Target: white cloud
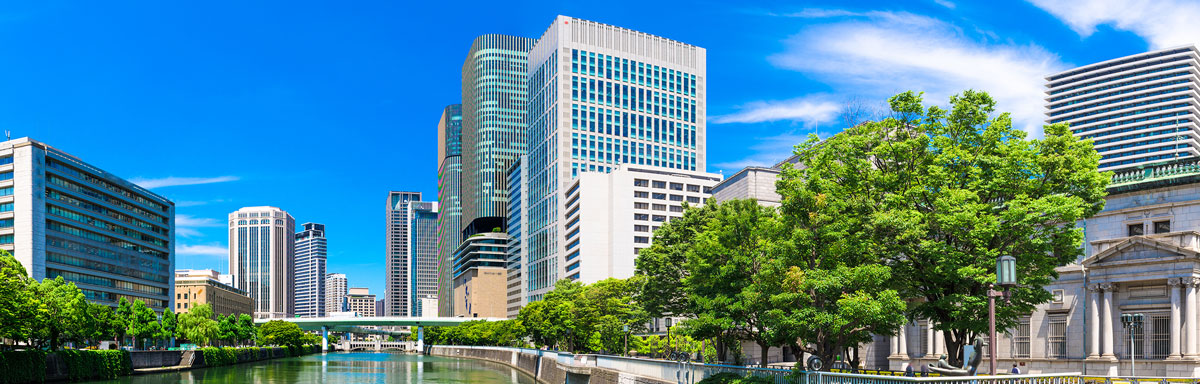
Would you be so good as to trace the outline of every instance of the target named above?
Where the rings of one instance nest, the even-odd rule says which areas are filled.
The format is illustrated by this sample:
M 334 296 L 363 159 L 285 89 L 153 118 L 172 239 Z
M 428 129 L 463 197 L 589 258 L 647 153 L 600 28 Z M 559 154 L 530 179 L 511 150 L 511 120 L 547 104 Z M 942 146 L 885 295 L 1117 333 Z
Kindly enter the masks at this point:
M 946 0 L 933 0 L 935 3 L 946 8 L 950 9 L 954 9 L 956 8 L 956 4 L 950 1 Z
M 1015 126 L 1039 136 L 1043 118 L 1043 76 L 1066 68 L 1057 56 L 1036 45 L 990 44 L 970 38 L 960 29 L 948 23 L 927 17 L 900 12 L 839 13 L 852 16 L 834 23 L 816 25 L 786 40 L 787 51 L 769 57 L 770 62 L 779 67 L 799 71 L 829 83 L 835 90 L 883 99 L 893 94 L 907 90 L 924 91 L 926 103 L 946 105 L 949 96 L 967 89 L 987 91 L 997 102 L 997 110 L 1011 112 Z M 838 11 L 821 12 L 806 10 L 808 17 L 837 17 Z
M 792 156 L 795 146 L 806 141 L 813 131 L 792 130 L 784 133 L 759 139 L 759 143 L 748 148 L 751 154 L 744 158 L 727 162 L 711 164 L 712 169 L 724 171 L 726 177 L 731 176 L 736 172 L 747 166 L 770 167 Z
M 236 176 L 221 176 L 217 177 L 171 177 L 148 179 L 150 178 L 138 178 L 130 179 L 130 181 L 145 188 L 151 189 L 164 187 L 206 184 L 236 181 L 240 178 Z
M 840 107 L 837 103 L 811 98 L 801 98 L 792 100 L 770 101 L 754 101 L 740 107 L 738 112 L 727 115 L 713 117 L 712 122 L 717 124 L 730 123 L 754 123 L 772 121 L 788 120 L 802 122 L 821 122 L 833 119 L 839 111 Z
M 1189 0 L 1164 0 L 1160 1 L 1138 0 L 1028 0 L 1033 4 L 1060 19 L 1082 37 L 1087 37 L 1094 33 L 1099 25 L 1110 25 L 1116 28 L 1132 32 L 1142 37 L 1155 49 L 1187 44 L 1195 44 L 1200 36 L 1200 24 L 1195 21 L 1200 18 L 1200 3 Z
M 199 218 L 184 214 L 177 214 L 175 218 L 176 235 L 183 237 L 200 237 L 204 235 L 197 229 L 204 227 L 222 227 L 226 223 L 209 218 Z
M 228 248 L 224 246 L 214 245 L 189 245 L 181 244 L 176 247 L 176 256 L 199 256 L 222 257 L 228 257 Z

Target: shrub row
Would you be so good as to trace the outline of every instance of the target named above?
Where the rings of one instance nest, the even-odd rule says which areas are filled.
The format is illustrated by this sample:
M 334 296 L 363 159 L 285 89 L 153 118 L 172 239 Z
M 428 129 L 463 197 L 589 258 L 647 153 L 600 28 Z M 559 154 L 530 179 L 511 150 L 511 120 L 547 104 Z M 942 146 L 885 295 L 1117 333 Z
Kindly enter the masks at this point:
M 234 364 L 238 362 L 236 349 L 232 347 L 205 347 L 200 349 L 203 356 L 205 365 L 209 367 L 228 365 Z
M 241 362 L 261 360 L 261 350 L 273 348 L 244 347 L 242 348 L 224 347 L 206 347 L 199 350 L 203 355 L 206 366 L 218 366 L 235 364 Z M 306 345 L 302 346 L 288 346 L 282 347 L 287 357 L 299 356 L 313 353 L 317 350 L 314 345 Z
M 62 358 L 68 369 L 68 378 L 73 381 L 89 379 L 111 379 L 131 373 L 132 369 L 131 358 L 129 352 L 120 350 L 99 350 L 95 351 L 83 350 L 63 350 L 55 353 Z
M 741 374 L 728 372 L 723 372 L 707 377 L 699 382 L 698 384 L 773 384 L 775 381 L 769 378 L 752 376 L 742 376 Z
M 45 354 L 41 351 L 0 351 L 0 383 L 20 383 L 41 382 L 45 380 L 46 364 Z

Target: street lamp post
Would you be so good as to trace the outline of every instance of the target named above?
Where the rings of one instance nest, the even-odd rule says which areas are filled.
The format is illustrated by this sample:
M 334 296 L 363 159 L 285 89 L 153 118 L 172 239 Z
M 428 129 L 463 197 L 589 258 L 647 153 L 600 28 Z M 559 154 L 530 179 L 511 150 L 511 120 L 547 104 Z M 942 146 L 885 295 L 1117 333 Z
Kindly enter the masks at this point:
M 1016 285 L 1015 270 L 1015 257 L 1005 255 L 997 259 L 996 280 L 996 284 L 989 286 L 987 294 L 988 300 L 989 322 L 989 360 L 990 370 L 989 372 L 992 376 L 997 374 L 997 356 L 996 334 L 995 301 L 997 297 L 1003 297 L 1006 302 L 1009 300 L 1010 294 L 1009 289 Z M 996 286 L 1002 287 L 1003 291 L 997 291 L 993 288 Z
M 629 329 L 629 325 L 625 324 L 623 327 L 624 344 L 622 357 L 623 356 L 628 356 L 628 345 Z
M 1136 358 L 1135 340 L 1134 337 L 1136 331 L 1142 329 L 1144 320 L 1144 315 L 1139 313 L 1137 314 L 1122 314 L 1121 317 L 1122 324 L 1129 334 L 1131 342 L 1130 347 L 1131 376 L 1136 376 L 1135 366 Z

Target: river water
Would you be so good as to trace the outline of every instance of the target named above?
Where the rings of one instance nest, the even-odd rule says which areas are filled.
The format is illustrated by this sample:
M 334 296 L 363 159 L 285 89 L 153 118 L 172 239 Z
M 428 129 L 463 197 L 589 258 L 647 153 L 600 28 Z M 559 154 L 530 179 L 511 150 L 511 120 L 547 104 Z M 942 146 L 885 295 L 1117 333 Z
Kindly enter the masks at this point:
M 352 353 L 309 354 L 308 356 L 289 358 L 161 374 L 130 376 L 108 381 L 98 381 L 92 383 L 248 383 L 252 384 L 297 383 L 425 383 L 536 384 L 533 378 L 506 365 L 477 360 L 393 353 Z

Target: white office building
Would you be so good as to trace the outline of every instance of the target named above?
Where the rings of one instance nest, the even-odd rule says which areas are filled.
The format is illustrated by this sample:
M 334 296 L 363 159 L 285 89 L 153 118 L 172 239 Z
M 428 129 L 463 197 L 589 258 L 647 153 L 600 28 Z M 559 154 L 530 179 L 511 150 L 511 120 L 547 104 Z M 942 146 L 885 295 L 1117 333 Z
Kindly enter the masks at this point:
M 343 303 L 348 291 L 348 281 L 345 274 L 337 273 L 328 273 L 325 279 L 325 306 L 324 311 L 327 317 L 332 313 L 346 311 L 343 307 Z
M 10 252 L 32 278 L 39 280 L 60 277 L 79 286 L 88 301 L 115 306 L 122 297 L 133 302 L 139 299 L 157 311 L 173 307 L 174 265 L 174 203 L 148 190 L 102 170 L 56 148 L 27 137 L 0 142 L 0 249 Z M 130 153 L 129 161 L 146 161 Z
M 1151 163 L 1195 156 L 1200 152 L 1200 127 L 1196 124 L 1200 109 L 1200 52 L 1193 46 L 1184 46 L 1137 54 L 1080 67 L 1046 77 L 1047 123 L 1067 122 L 1076 136 L 1094 140 L 1094 146 L 1101 156 L 1100 171 L 1127 169 Z
M 609 223 L 613 231 L 624 231 L 610 236 L 625 245 L 614 255 L 630 255 L 629 260 L 617 262 L 597 260 L 604 267 L 593 272 L 568 256 L 576 249 L 569 245 L 568 235 L 574 202 L 569 199 L 577 194 L 598 201 L 617 201 L 598 190 L 571 191 L 583 174 L 615 172 L 623 165 L 669 173 L 704 175 L 705 167 L 705 144 L 706 54 L 703 48 L 636 31 L 565 16 L 558 16 L 529 52 L 528 165 L 528 190 L 524 191 L 528 214 L 522 221 L 521 261 L 527 302 L 539 300 L 561 277 L 589 281 L 609 273 L 624 273 L 623 265 L 632 265 L 635 215 L 615 218 L 626 223 Z M 653 226 L 653 220 L 646 220 L 645 226 Z M 682 202 L 662 201 L 663 205 Z
M 305 223 L 301 232 L 295 234 L 295 315 L 302 317 L 322 317 L 326 316 L 325 307 L 325 285 L 327 254 L 327 244 L 324 225 L 315 223 Z
M 234 287 L 244 291 L 255 300 L 255 318 L 273 318 L 292 317 L 295 312 L 295 244 L 293 239 L 295 234 L 295 221 L 291 215 L 277 207 L 258 206 L 242 208 L 229 214 L 229 271 L 233 277 Z

